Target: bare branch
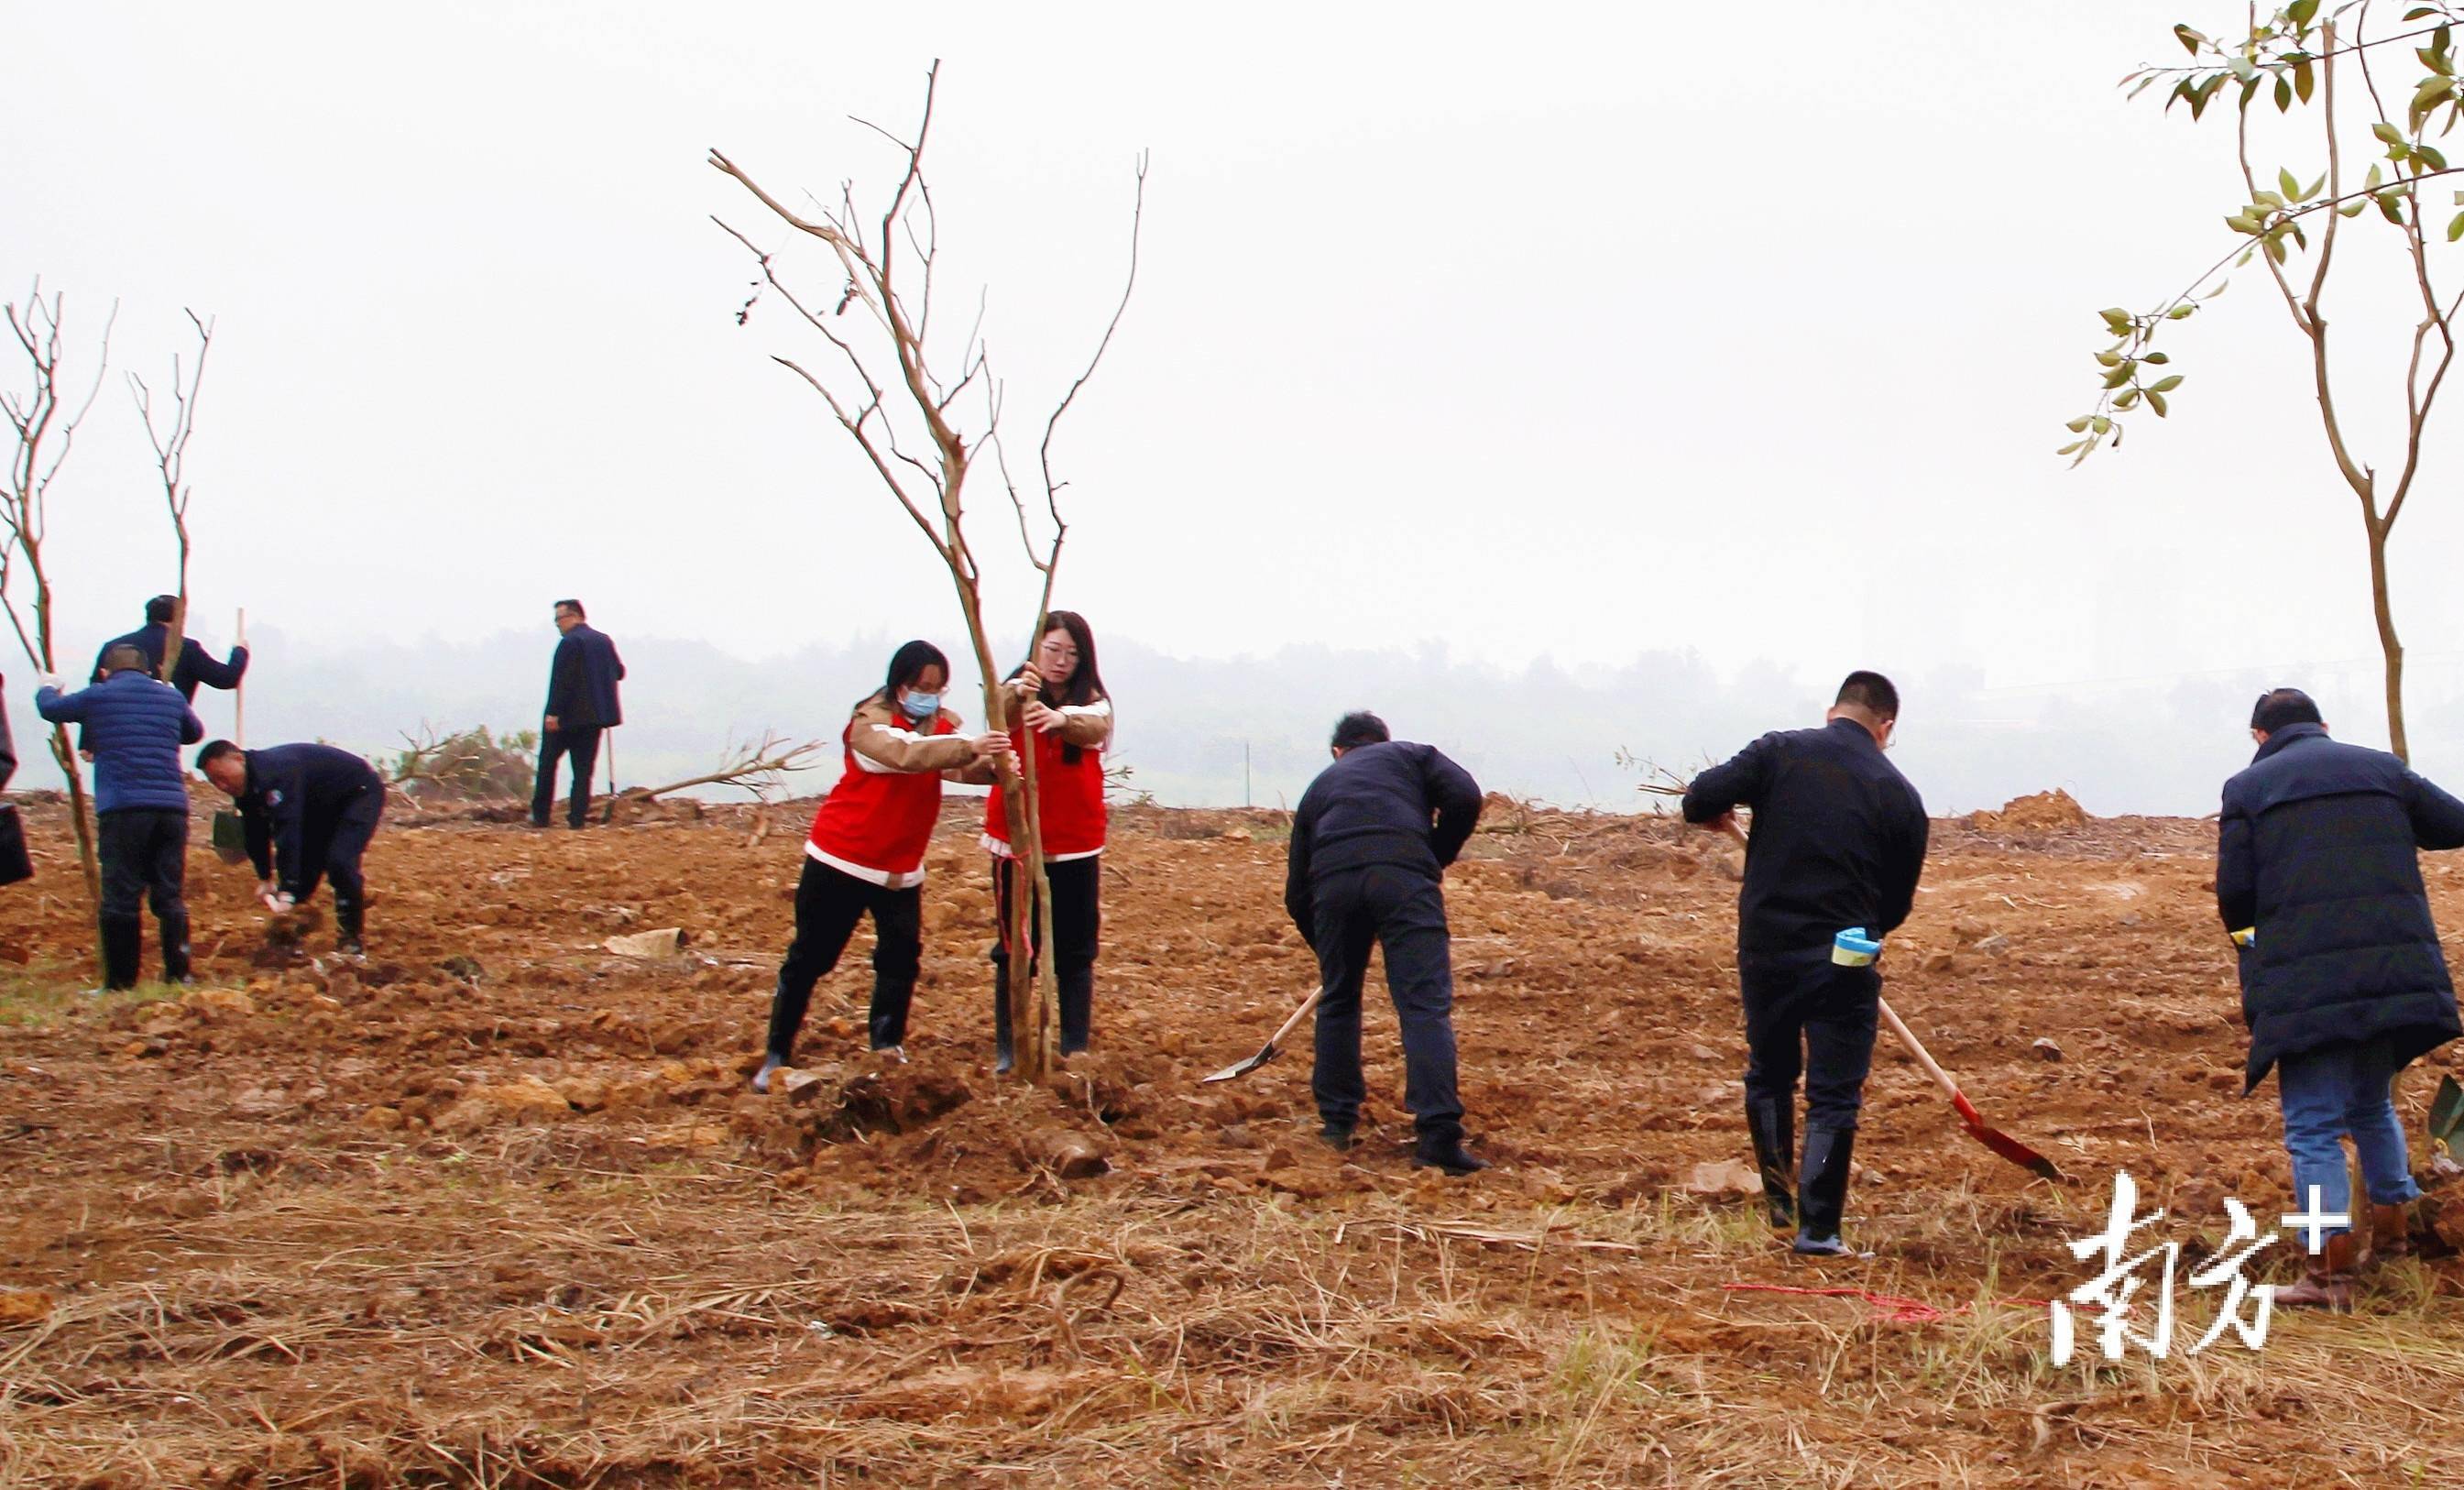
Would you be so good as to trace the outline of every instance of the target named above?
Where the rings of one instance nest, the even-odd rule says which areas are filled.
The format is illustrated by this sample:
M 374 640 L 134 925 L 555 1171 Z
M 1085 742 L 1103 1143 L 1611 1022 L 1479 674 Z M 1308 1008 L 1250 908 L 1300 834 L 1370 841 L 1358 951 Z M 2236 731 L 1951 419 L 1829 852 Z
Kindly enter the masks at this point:
M 651 788 L 627 788 L 619 798 L 642 801 L 699 785 L 728 785 L 764 795 L 781 775 L 813 769 L 822 762 L 809 758 L 824 748 L 824 741 L 812 740 L 789 746 L 782 735 L 767 732 L 759 744 L 729 748 L 724 763 L 712 772 Z
M 1144 186 L 1148 169 L 1148 156 L 1142 151 L 1136 163 L 1133 221 L 1128 272 L 1122 295 L 1089 362 L 1072 384 L 1049 419 L 1039 452 L 1048 503 L 1056 526 L 1061 523 L 1057 503 L 1058 487 L 1053 480 L 1050 454 L 1054 433 L 1061 419 L 1069 409 L 1081 388 L 1091 379 L 1110 345 L 1127 309 L 1136 277 L 1142 223 Z M 1060 539 L 1056 534 L 1054 548 L 1057 555 Z

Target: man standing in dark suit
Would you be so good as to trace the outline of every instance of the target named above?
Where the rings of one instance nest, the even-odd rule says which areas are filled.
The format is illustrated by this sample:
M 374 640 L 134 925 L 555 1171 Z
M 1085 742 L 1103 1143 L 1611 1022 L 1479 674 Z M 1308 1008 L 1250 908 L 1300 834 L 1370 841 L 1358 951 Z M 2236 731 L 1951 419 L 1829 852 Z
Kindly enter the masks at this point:
M 1457 1086 L 1457 1048 L 1451 1019 L 1453 983 L 1441 880 L 1476 825 L 1484 798 L 1467 772 L 1429 745 L 1393 741 L 1385 724 L 1372 713 L 1352 713 L 1338 722 L 1331 747 L 1335 762 L 1313 780 L 1295 810 L 1287 862 L 1287 908 L 1298 931 L 1313 945 L 1321 963 L 1322 994 L 1316 1016 L 1313 1088 L 1328 1144 L 1348 1150 L 1365 1094 L 1361 1063 L 1361 997 L 1371 948 L 1382 947 L 1389 992 L 1397 1009 L 1405 1067 L 1405 1101 L 1415 1116 L 1416 1164 L 1462 1176 L 1489 1167 L 1463 1147 L 1463 1107 Z
M 181 654 L 166 680 L 180 691 L 184 701 L 192 704 L 200 685 L 227 691 L 237 688 L 248 667 L 250 654 L 245 645 L 234 645 L 226 661 L 216 661 L 193 636 L 184 636 Z M 138 630 L 108 642 L 99 650 L 91 681 L 100 683 L 106 674 L 104 660 L 113 646 L 135 646 L 144 656 L 148 671 L 160 678 L 169 624 L 177 604 L 177 596 L 162 595 L 147 601 L 144 612 L 146 624 Z
M 1738 967 L 1749 1056 L 1744 1082 L 1749 1126 L 1773 1230 L 1794 1229 L 1794 1252 L 1819 1256 L 1850 1255 L 1840 1236 L 1855 1135 L 1877 1029 L 1881 980 L 1870 951 L 1835 953 L 1838 933 L 1854 930 L 1877 942 L 1898 928 L 1911 911 L 1930 827 L 1918 793 L 1885 758 L 1901 702 L 1893 684 L 1880 673 L 1858 670 L 1845 679 L 1821 729 L 1766 734 L 1727 762 L 1699 774 L 1683 800 L 1686 822 L 1710 829 L 1734 828 L 1733 810 L 1743 805 L 1755 813 L 1739 900 Z M 1806 1126 L 1801 1168 L 1791 1175 L 1795 1089 L 1800 1071 L 1806 1080 Z
M 2413 1060 L 2464 1032 L 2416 851 L 2464 847 L 2464 804 L 2414 773 L 2393 755 L 2331 740 L 2315 702 L 2299 690 L 2282 688 L 2261 696 L 2250 720 L 2257 755 L 2223 790 L 2215 890 L 2225 929 L 2243 944 L 2243 1009 L 2251 1037 L 2245 1092 L 2276 1067 L 2296 1206 L 2305 1214 L 2348 1216 L 2352 1194 L 2342 1137 L 2352 1137 L 2372 1208 L 2371 1258 L 2358 1260 L 2348 1225 L 2303 1230 L 2315 1255 L 2304 1280 L 2273 1295 L 2278 1304 L 2348 1310 L 2357 1265 L 2409 1251 L 2412 1201 L 2422 1194 L 2409 1175 L 2406 1140 L 2391 1097 L 2391 1081 Z
M 583 607 L 577 599 L 555 602 L 555 623 L 562 635 L 553 658 L 531 816 L 534 827 L 547 827 L 556 794 L 556 778 L 560 757 L 570 757 L 573 779 L 568 813 L 569 827 L 583 827 L 603 730 L 622 724 L 618 685 L 627 673 L 611 639 L 587 624 Z

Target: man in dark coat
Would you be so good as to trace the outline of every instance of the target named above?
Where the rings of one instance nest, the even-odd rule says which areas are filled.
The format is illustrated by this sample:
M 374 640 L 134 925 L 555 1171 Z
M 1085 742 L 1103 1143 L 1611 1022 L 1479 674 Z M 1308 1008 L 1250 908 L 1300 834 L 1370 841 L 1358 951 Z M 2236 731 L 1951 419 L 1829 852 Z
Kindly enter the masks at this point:
M 200 685 L 227 691 L 237 688 L 248 667 L 250 654 L 245 645 L 234 645 L 225 661 L 217 661 L 193 636 L 184 636 L 181 654 L 167 681 L 179 690 L 184 700 L 192 704 Z M 105 672 L 103 660 L 113 646 L 137 646 L 145 658 L 147 669 L 160 678 L 169 624 L 177 603 L 177 596 L 162 595 L 148 601 L 144 609 L 145 626 L 108 643 L 99 651 L 93 680 L 100 682 Z
M 366 894 L 361 861 L 380 822 L 385 787 L 366 759 L 324 744 L 300 743 L 246 751 L 228 740 L 215 740 L 200 751 L 196 764 L 213 784 L 232 797 L 243 821 L 247 849 L 260 879 L 259 893 L 271 910 L 280 914 L 311 897 L 320 878 L 330 880 L 334 889 L 338 950 L 349 956 L 362 954 Z
M 2464 848 L 2464 804 L 2423 778 L 2392 755 L 2333 741 L 2313 700 L 2298 690 L 2281 689 L 2261 696 L 2250 721 L 2258 753 L 2223 789 L 2215 889 L 2226 930 L 2246 945 L 2243 1008 L 2251 1038 L 2245 1093 L 2276 1066 L 2296 1205 L 2320 1214 L 2348 1215 L 2352 1195 L 2341 1136 L 2352 1136 L 2373 1210 L 2373 1254 L 2401 1252 L 2409 1241 L 2410 1203 L 2418 1197 L 2391 1092 L 2391 1081 L 2411 1061 L 2464 1032 L 2417 860 L 2417 850 Z M 2301 1282 L 2275 1294 L 2278 1304 L 2348 1309 L 2356 1257 L 2350 1228 L 2334 1227 L 2314 1249 L 2319 1260 Z
M 1334 763 L 1311 781 L 1295 812 L 1288 853 L 1287 907 L 1295 926 L 1318 953 L 1324 993 L 1316 1014 L 1313 1088 L 1328 1143 L 1348 1150 L 1365 1094 L 1361 1063 L 1361 997 L 1370 950 L 1380 945 L 1404 1052 L 1407 1105 L 1414 1114 L 1418 1140 L 1414 1163 L 1462 1176 L 1488 1166 L 1463 1147 L 1463 1109 L 1457 1087 L 1457 1047 L 1451 1023 L 1452 974 L 1441 880 L 1475 826 L 1484 799 L 1470 775 L 1431 746 L 1393 741 L 1386 726 L 1375 714 L 1352 713 L 1339 721 L 1331 745 Z
M 101 880 L 100 929 L 105 992 L 135 987 L 142 953 L 141 899 L 150 902 L 160 929 L 164 980 L 182 983 L 190 977 L 188 922 L 183 894 L 189 801 L 178 753 L 204 735 L 202 722 L 175 689 L 151 676 L 143 652 L 125 643 L 104 653 L 104 681 L 72 693 L 62 693 L 57 678 L 46 679 L 35 699 L 38 712 L 47 721 L 83 726 L 96 766 L 97 849 Z
M 582 603 L 570 599 L 555 602 L 555 622 L 561 635 L 553 658 L 531 814 L 534 827 L 547 827 L 556 794 L 556 779 L 559 758 L 569 756 L 573 776 L 567 825 L 578 830 L 584 824 L 603 730 L 622 724 L 618 684 L 627 674 L 611 639 L 587 624 Z
M 1795 1229 L 1794 1251 L 1827 1257 L 1851 1253 L 1839 1235 L 1864 1083 L 1870 1068 L 1882 981 L 1873 961 L 1837 961 L 1836 939 L 1846 931 L 1878 942 L 1901 926 L 1910 911 L 1928 841 L 1929 822 L 1918 793 L 1885 758 L 1900 707 L 1896 688 L 1880 673 L 1858 670 L 1845 679 L 1821 729 L 1766 734 L 1726 763 L 1698 775 L 1682 802 L 1686 821 L 1710 829 L 1735 831 L 1734 808 L 1754 811 L 1739 904 L 1739 973 L 1749 1045 L 1745 1088 L 1749 1125 L 1773 1230 Z M 1802 1165 L 1792 1174 L 1795 1085 L 1803 1069 L 1807 1107 Z

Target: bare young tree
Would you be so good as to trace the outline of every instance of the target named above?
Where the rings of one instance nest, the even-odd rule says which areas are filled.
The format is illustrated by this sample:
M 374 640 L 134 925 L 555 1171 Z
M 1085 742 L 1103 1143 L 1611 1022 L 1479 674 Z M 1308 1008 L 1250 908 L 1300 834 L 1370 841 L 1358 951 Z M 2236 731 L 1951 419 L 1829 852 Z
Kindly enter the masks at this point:
M 212 321 L 200 319 L 192 309 L 186 312 L 200 340 L 193 364 L 184 381 L 180 357 L 174 353 L 170 389 L 174 403 L 168 429 L 158 429 L 149 386 L 134 371 L 127 375 L 133 398 L 154 450 L 178 550 L 178 586 L 160 665 L 161 679 L 170 682 L 185 645 L 185 624 L 188 603 L 188 568 L 192 543 L 187 518 L 192 491 L 185 475 L 185 453 L 193 431 L 195 413 L 213 329 Z
M 30 367 L 31 385 L 25 392 L 0 391 L 0 405 L 15 437 L 9 488 L 0 494 L 0 603 L 29 660 L 40 672 L 58 673 L 58 655 L 53 619 L 53 588 L 44 557 L 50 491 L 72 449 L 76 433 L 96 400 L 106 366 L 117 301 L 102 329 L 94 382 L 75 413 L 63 418 L 63 296 L 56 291 L 46 300 L 37 278 L 24 305 L 7 304 L 6 320 Z M 99 865 L 80 766 L 65 727 L 54 726 L 51 750 L 67 782 L 79 856 L 92 903 L 99 908 Z M 32 603 L 23 609 L 11 587 L 21 567 L 33 585 Z
M 2453 0 L 2415 0 L 2404 10 L 2403 29 L 2375 38 L 2366 34 L 2375 0 L 2349 0 L 2321 18 L 2320 0 L 2297 0 L 2272 11 L 2249 7 L 2242 34 L 2213 36 L 2178 24 L 2173 34 L 2192 58 L 2188 65 L 2142 68 L 2121 79 L 2133 96 L 2169 78 L 2165 106 L 2185 103 L 2194 121 L 2220 93 L 2234 89 L 2239 168 L 2248 201 L 2224 217 L 2234 245 L 2165 301 L 2141 314 L 2118 307 L 2100 312 L 2111 342 L 2095 354 L 2101 390 L 2094 407 L 2066 426 L 2076 438 L 2057 452 L 2081 461 L 2107 443 L 2121 445 L 2123 416 L 2145 406 L 2162 418 L 2183 377 L 2155 344 L 2162 329 L 2205 308 L 2224 288 L 2228 266 L 2262 263 L 2300 340 L 2332 464 L 2361 512 L 2366 544 L 2373 616 L 2384 660 L 2386 710 L 2393 753 L 2409 756 L 2403 703 L 2405 654 L 2394 621 L 2388 582 L 2387 542 L 2420 474 L 2427 430 L 2456 349 L 2456 318 L 2464 293 L 2447 294 L 2435 272 L 2434 250 L 2464 236 L 2464 211 L 2434 228 L 2425 183 L 2456 174 L 2433 141 L 2464 119 L 2464 78 L 2459 78 L 2452 28 L 2464 11 Z M 2398 444 L 2387 460 L 2375 462 L 2356 448 L 2344 419 L 2356 380 L 2349 365 L 2332 362 L 2327 289 L 2375 272 L 2353 249 L 2339 256 L 2341 225 L 2372 210 L 2387 224 L 2397 251 L 2379 269 L 2402 277 L 2417 310 L 2400 363 L 2376 369 L 2389 414 L 2400 414 Z M 2264 96 L 2281 115 L 2301 107 L 2318 157 L 2267 178 L 2253 162 L 2252 107 Z M 2382 89 L 2382 74 L 2395 67 L 2411 76 L 2416 59 L 2420 71 L 2401 91 Z M 2347 156 L 2376 156 L 2357 185 Z M 2294 272 L 2298 253 L 2313 253 L 2304 273 Z
M 982 301 L 949 378 L 935 371 L 929 345 L 938 244 L 936 216 L 924 165 L 937 82 L 938 61 L 929 70 L 921 121 L 912 142 L 857 119 L 895 145 L 905 160 L 902 176 L 869 237 L 849 186 L 842 186 L 839 207 L 812 219 L 784 204 L 715 148 L 709 164 L 740 184 L 786 227 L 827 247 L 844 275 L 843 289 L 827 312 L 818 311 L 780 279 L 772 254 L 722 220 L 718 225 L 746 248 L 760 268 L 759 287 L 737 314 L 742 324 L 765 290 L 776 294 L 834 349 L 845 367 L 825 378 L 786 356 L 774 359 L 815 389 L 940 559 L 950 575 L 984 687 L 988 727 L 1005 729 L 1014 706 L 994 655 L 982 614 L 981 570 L 963 523 L 965 481 L 987 443 L 999 456 L 1003 394 L 981 336 Z M 1146 169 L 1143 156 L 1136 165 L 1128 280 L 1096 350 L 1047 420 L 1040 449 L 1044 502 L 1052 532 L 1040 549 L 1023 494 L 1004 477 L 1030 562 L 1043 581 L 1028 649 L 1041 635 L 1066 533 L 1050 459 L 1055 430 L 1107 351 L 1133 289 Z M 1040 904 L 1049 947 L 1050 899 L 1042 848 L 1032 750 L 1003 769 L 1008 837 L 1033 895 L 1014 895 L 1005 935 L 1012 947 L 1029 946 Z M 1007 989 L 1020 1078 L 1039 1082 L 1051 1065 L 1054 1035 L 1050 980 L 1040 957 L 1013 956 Z M 984 398 L 983 425 L 969 433 L 954 409 L 972 386 Z M 894 395 L 875 372 L 885 355 L 896 365 Z

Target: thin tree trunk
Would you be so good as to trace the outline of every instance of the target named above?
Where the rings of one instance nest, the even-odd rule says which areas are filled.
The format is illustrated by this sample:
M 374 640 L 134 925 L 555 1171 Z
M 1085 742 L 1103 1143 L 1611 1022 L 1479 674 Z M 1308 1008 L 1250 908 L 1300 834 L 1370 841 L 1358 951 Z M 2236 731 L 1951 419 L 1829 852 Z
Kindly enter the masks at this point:
M 93 827 L 87 808 L 87 798 L 77 758 L 65 727 L 54 725 L 51 746 L 55 758 L 66 779 L 79 858 L 91 903 L 99 917 L 100 902 L 99 866 Z
M 2391 751 L 2400 758 L 2409 761 L 2403 700 L 2404 650 L 2393 623 L 2388 582 L 2387 550 L 2389 524 L 2379 520 L 2366 520 L 2374 617 L 2385 662 L 2385 696 Z
M 166 627 L 164 648 L 159 669 L 159 676 L 165 684 L 173 682 L 175 668 L 185 645 L 185 624 L 187 605 L 184 558 L 180 590 L 175 599 L 171 618 Z
M 1042 997 L 1041 960 L 1035 953 L 1032 887 L 1042 882 L 1044 872 L 1039 844 L 1034 840 L 1029 805 L 1032 790 L 1031 740 L 1020 775 L 1003 780 L 1004 822 L 1016 862 L 1010 907 L 1001 934 L 1009 951 L 1007 982 L 1002 992 L 1011 1015 L 1015 1069 L 1023 1081 L 1041 1082 L 1047 1072 L 1045 1011 L 1050 1001 Z M 1010 718 L 1006 689 L 994 663 L 977 589 L 954 567 L 952 575 L 984 687 L 987 729 L 1006 732 Z
M 91 821 L 78 758 L 64 726 L 54 726 L 52 747 L 55 759 L 66 779 L 80 864 L 89 892 L 90 905 L 97 915 L 97 956 L 100 956 L 99 910 L 100 907 L 99 857 L 94 826 Z M 35 577 L 34 617 L 43 670 L 57 675 L 58 668 L 52 628 L 52 601 L 48 579 L 40 565 L 38 552 L 28 556 Z

